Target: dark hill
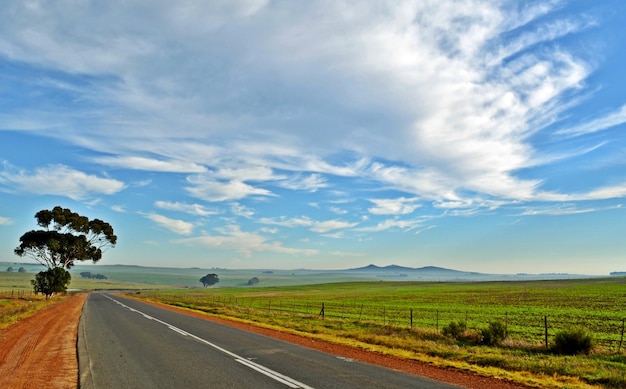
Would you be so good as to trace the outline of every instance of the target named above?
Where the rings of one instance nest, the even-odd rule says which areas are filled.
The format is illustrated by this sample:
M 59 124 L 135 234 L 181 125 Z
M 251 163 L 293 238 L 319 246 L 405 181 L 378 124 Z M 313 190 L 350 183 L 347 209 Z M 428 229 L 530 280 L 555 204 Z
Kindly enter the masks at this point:
M 392 273 L 399 272 L 408 273 L 437 274 L 459 275 L 462 274 L 478 274 L 476 273 L 467 272 L 433 266 L 429 266 L 418 268 L 414 268 L 395 265 L 391 265 L 382 267 L 372 264 L 364 267 L 348 269 L 344 271 L 348 272 L 369 273 Z

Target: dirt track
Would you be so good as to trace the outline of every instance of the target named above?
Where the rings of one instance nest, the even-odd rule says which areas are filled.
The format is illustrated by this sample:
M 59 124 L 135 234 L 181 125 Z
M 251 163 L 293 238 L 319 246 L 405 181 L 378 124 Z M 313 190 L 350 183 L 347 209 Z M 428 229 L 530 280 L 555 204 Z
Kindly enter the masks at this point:
M 78 388 L 78 366 L 76 348 L 76 344 L 79 319 L 87 293 L 66 298 L 38 313 L 11 326 L 0 332 L 0 388 Z
M 87 294 L 81 294 L 66 299 L 34 315 L 15 324 L 0 332 L 0 388 L 78 388 L 77 336 L 79 320 Z M 425 364 L 401 359 L 313 340 L 307 338 L 220 319 L 210 318 L 201 314 L 165 306 L 165 308 L 180 311 L 187 314 L 241 328 L 330 353 L 415 374 L 471 388 L 487 389 L 492 388 L 524 388 L 524 387 L 495 379 L 485 378 L 459 371 L 438 368 Z

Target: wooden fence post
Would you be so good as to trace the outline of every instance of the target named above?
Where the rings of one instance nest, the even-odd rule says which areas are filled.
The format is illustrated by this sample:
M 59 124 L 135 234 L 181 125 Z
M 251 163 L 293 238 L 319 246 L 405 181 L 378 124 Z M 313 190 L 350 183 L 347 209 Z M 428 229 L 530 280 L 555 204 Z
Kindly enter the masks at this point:
M 362 303 L 360 308 L 359 321 L 360 322 L 362 317 L 363 305 L 363 303 Z
M 325 318 L 325 304 L 323 301 L 322 304 L 321 310 L 319 316 L 321 316 L 323 321 Z
M 543 317 L 543 321 L 546 332 L 546 348 L 548 348 L 548 317 L 547 315 Z
M 509 337 L 508 336 L 508 312 L 506 312 L 505 315 L 505 336 Z
M 383 325 L 386 326 L 387 324 L 387 307 L 383 307 Z
M 622 319 L 622 325 L 620 341 L 618 347 L 618 354 L 620 353 L 623 341 L 624 336 L 625 324 L 626 319 Z
M 413 310 L 411 307 L 410 312 L 410 327 L 412 330 L 413 326 Z

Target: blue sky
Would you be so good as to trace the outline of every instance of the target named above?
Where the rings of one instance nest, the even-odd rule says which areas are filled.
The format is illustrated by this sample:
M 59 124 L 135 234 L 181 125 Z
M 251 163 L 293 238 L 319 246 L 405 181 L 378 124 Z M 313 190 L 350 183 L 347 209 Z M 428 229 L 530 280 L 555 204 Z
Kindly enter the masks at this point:
M 22 233 L 35 228 L 34 213 L 59 205 L 111 223 L 119 237 L 118 246 L 106 252 L 101 263 L 192 267 L 333 269 L 368 265 L 438 266 L 489 273 L 552 272 L 599 274 L 626 270 L 626 65 L 626 3 L 621 0 L 592 1 L 306 1 L 56 1 L 31 1 L 4 1 L 0 17 L 0 260 L 20 260 L 12 254 Z

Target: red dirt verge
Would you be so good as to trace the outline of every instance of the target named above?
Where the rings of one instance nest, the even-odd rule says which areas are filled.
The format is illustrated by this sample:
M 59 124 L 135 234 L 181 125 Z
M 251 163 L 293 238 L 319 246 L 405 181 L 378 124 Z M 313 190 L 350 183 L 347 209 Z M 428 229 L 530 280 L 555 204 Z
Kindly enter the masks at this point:
M 76 345 L 79 320 L 83 305 L 88 295 L 84 293 L 78 295 L 70 296 L 41 311 L 6 328 L 0 332 L 0 388 L 14 389 L 23 388 L 54 388 L 65 389 L 78 388 L 78 366 Z
M 88 295 L 84 293 L 69 297 L 38 313 L 11 326 L 0 332 L 0 388 L 78 388 L 78 370 L 77 347 L 78 326 L 83 305 Z M 208 316 L 200 313 L 156 303 L 152 304 L 189 315 L 283 340 L 336 355 L 401 371 L 468 388 L 485 389 L 519 389 L 527 387 L 494 378 L 488 378 L 456 370 L 440 368 L 423 363 L 315 340 L 300 336 L 223 319 Z

